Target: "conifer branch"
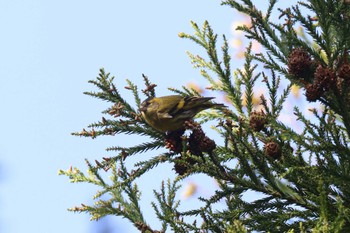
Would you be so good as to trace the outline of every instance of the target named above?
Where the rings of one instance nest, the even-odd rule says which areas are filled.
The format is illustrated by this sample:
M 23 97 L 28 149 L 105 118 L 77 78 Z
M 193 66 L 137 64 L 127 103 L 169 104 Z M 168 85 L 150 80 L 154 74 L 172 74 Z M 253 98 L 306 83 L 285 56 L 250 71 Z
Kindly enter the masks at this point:
M 236 232 L 258 231 L 281 232 L 350 232 L 350 156 L 350 53 L 350 5 L 348 1 L 314 0 L 298 3 L 285 9 L 276 9 L 277 0 L 270 0 L 266 12 L 260 11 L 251 0 L 226 0 L 221 3 L 249 15 L 252 26 L 239 26 L 249 40 L 255 40 L 263 46 L 264 50 L 260 52 L 253 51 L 251 43 L 246 47 L 244 68 L 234 70 L 227 37 L 217 35 L 206 20 L 201 27 L 192 21 L 193 34 L 179 33 L 179 37 L 191 40 L 205 51 L 205 57 L 187 52 L 191 62 L 209 84 L 208 90 L 223 93 L 230 106 L 213 111 L 202 112 L 196 116 L 197 122 L 189 120 L 184 123 L 185 130 L 162 133 L 149 126 L 138 111 L 141 105 L 140 93 L 148 97 L 156 97 L 155 86 L 146 75 L 141 75 L 146 86 L 140 90 L 138 86 L 128 79 L 124 88 L 132 93 L 133 100 L 125 99 L 115 83 L 113 76 L 101 69 L 98 78 L 90 81 L 99 91 L 84 92 L 90 96 L 112 104 L 103 113 L 102 119 L 73 134 L 94 139 L 98 136 L 113 136 L 117 134 L 136 135 L 147 140 L 126 147 L 120 142 L 106 149 L 116 155 L 87 163 L 88 170 L 85 174 L 75 167 L 64 171 L 58 173 L 66 176 L 74 183 L 90 183 L 99 188 L 94 196 L 95 204 L 72 207 L 71 211 L 88 213 L 94 221 L 108 215 L 114 215 L 126 218 L 141 232 Z M 173 164 L 177 179 L 163 182 L 159 191 L 154 190 L 155 200 L 151 205 L 163 227 L 161 231 L 154 230 L 146 222 L 140 202 L 141 193 L 137 185 L 138 179 L 155 167 L 165 163 Z M 181 204 L 176 195 L 185 177 L 202 174 L 217 180 L 212 196 L 197 198 L 204 204 L 195 208 L 180 211 Z M 301 87 L 307 102 L 318 102 L 322 109 L 310 109 L 312 117 L 304 113 L 299 105 L 293 108 L 299 129 L 280 120 L 294 83 Z M 214 129 L 222 139 L 224 145 L 220 145 L 208 136 L 199 123 L 217 119 Z M 199 91 L 183 85 L 181 89 L 168 88 L 175 93 L 184 96 L 200 96 Z M 126 167 L 125 162 L 130 158 L 151 151 L 156 155 Z M 268 92 L 260 96 L 260 103 L 256 104 L 256 89 L 262 83 Z M 248 201 L 244 198 L 249 191 L 254 193 L 253 200 Z M 272 19 L 275 11 L 280 13 L 279 20 Z M 112 173 L 111 179 L 106 179 L 103 173 Z M 302 34 L 295 29 L 297 25 L 302 26 Z M 167 150 L 160 153 L 158 149 Z

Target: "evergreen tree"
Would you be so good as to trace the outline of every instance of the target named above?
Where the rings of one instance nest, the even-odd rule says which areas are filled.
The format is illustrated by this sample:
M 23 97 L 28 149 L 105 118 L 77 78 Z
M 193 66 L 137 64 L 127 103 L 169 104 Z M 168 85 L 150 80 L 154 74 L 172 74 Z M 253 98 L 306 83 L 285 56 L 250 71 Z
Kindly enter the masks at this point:
M 59 172 L 69 177 L 72 182 L 87 182 L 100 186 L 100 191 L 93 197 L 97 201 L 92 205 L 83 205 L 69 210 L 89 213 L 94 221 L 108 215 L 121 216 L 129 220 L 142 232 L 248 232 L 252 231 L 267 232 L 350 232 L 350 150 L 349 146 L 350 126 L 350 2 L 345 0 L 317 0 L 301 1 L 286 9 L 276 8 L 276 0 L 270 0 L 267 12 L 261 12 L 251 0 L 226 0 L 221 3 L 249 15 L 252 27 L 242 26 L 237 29 L 246 32 L 246 38 L 259 42 L 265 50 L 255 54 L 249 45 L 245 53 L 245 63 L 243 69 L 234 70 L 227 39 L 224 35 L 218 43 L 218 36 L 206 21 L 201 28 L 193 22 L 194 35 L 179 33 L 180 37 L 190 39 L 206 51 L 207 59 L 189 53 L 192 63 L 199 69 L 201 74 L 211 85 L 210 91 L 224 94 L 229 103 L 227 108 L 201 112 L 194 121 L 185 122 L 187 131 L 161 133 L 148 126 L 138 111 L 141 99 L 137 86 L 128 79 L 126 88 L 133 93 L 134 101 L 125 99 L 118 90 L 112 76 L 101 69 L 98 78 L 89 82 L 98 87 L 98 92 L 86 92 L 86 94 L 111 103 L 110 107 L 102 113 L 108 115 L 75 135 L 94 138 L 102 135 L 135 134 L 150 140 L 130 147 L 118 145 L 107 150 L 116 152 L 115 156 L 96 160 L 94 164 L 87 160 L 88 175 L 75 168 Z M 172 163 L 178 176 L 175 180 L 162 181 L 160 191 L 154 191 L 155 200 L 151 205 L 163 227 L 157 231 L 146 222 L 139 203 L 141 196 L 136 180 L 157 166 L 167 162 Z M 176 195 L 183 179 L 194 174 L 205 174 L 218 182 L 216 193 L 209 198 L 200 198 L 204 205 L 184 212 L 179 210 L 180 203 Z M 293 85 L 301 86 L 307 101 L 319 103 L 322 109 L 311 109 L 314 119 L 305 115 L 298 106 L 294 106 L 294 113 L 302 127 L 300 132 L 278 120 Z M 168 152 L 159 154 L 151 159 L 137 162 L 131 170 L 124 162 L 134 155 L 165 147 Z M 207 136 L 197 119 L 203 122 L 216 120 L 216 132 L 223 140 L 222 146 Z M 269 92 L 260 97 L 260 111 L 254 108 L 253 98 L 256 86 L 261 84 L 261 80 Z M 145 87 L 141 92 L 147 97 L 155 96 L 155 85 L 144 75 Z M 176 94 L 193 96 L 199 94 L 195 89 L 183 87 L 182 90 L 172 89 Z M 243 199 L 247 191 L 255 191 L 256 199 L 249 202 Z M 280 14 L 280 21 L 272 20 L 271 14 Z M 224 208 L 217 209 L 214 204 L 220 201 L 224 204 Z M 304 34 L 298 32 L 295 26 L 302 26 Z M 111 174 L 109 181 L 100 172 Z M 197 221 L 189 222 L 189 217 L 197 216 Z M 247 100 L 243 106 L 242 99 Z

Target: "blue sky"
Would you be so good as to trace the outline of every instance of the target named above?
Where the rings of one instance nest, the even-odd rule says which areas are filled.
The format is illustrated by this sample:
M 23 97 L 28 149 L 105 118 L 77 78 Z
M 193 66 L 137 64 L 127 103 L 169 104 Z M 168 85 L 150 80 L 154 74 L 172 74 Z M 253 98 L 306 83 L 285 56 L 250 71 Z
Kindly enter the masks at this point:
M 53 233 L 70 232 L 80 233 L 91 232 L 98 232 L 96 224 L 89 221 L 88 215 L 70 213 L 66 209 L 75 205 L 89 202 L 94 190 L 90 185 L 69 184 L 67 177 L 57 175 L 58 169 L 67 169 L 71 164 L 85 170 L 84 158 L 97 159 L 107 155 L 104 149 L 126 139 L 122 136 L 92 140 L 70 136 L 70 132 L 79 131 L 88 124 L 101 118 L 101 111 L 105 109 L 105 104 L 82 94 L 84 91 L 95 90 L 87 81 L 96 77 L 101 67 L 115 76 L 117 85 L 121 88 L 125 86 L 127 78 L 141 86 L 142 73 L 148 75 L 151 80 L 158 85 L 157 90 L 158 95 L 168 94 L 167 87 L 180 87 L 190 81 L 202 82 L 198 70 L 193 70 L 185 51 L 196 53 L 201 51 L 192 42 L 178 38 L 178 32 L 192 32 L 190 21 L 193 20 L 200 25 L 207 19 L 217 33 L 230 35 L 230 27 L 237 14 L 227 6 L 220 6 L 220 1 L 205 0 L 149 1 L 86 1 L 1 0 L 0 5 L 0 26 L 1 30 L 0 45 L 0 97 L 2 132 L 0 144 L 0 232 L 10 233 L 27 232 L 49 232 Z M 125 232 L 135 232 L 125 220 L 113 217 L 101 225 Z M 156 188 L 160 186 L 161 179 L 155 181 L 151 174 L 145 178 L 144 183 L 153 180 Z M 169 167 L 159 168 L 158 172 L 169 173 Z M 145 192 L 145 199 L 152 199 L 152 192 Z

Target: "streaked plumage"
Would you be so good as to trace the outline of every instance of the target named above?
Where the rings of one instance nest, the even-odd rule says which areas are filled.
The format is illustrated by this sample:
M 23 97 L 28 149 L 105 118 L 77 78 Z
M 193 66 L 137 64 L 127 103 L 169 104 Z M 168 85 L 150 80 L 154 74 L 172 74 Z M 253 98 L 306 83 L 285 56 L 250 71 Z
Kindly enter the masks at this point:
M 162 132 L 170 131 L 174 131 L 182 128 L 185 121 L 193 118 L 196 114 L 205 109 L 212 108 L 224 107 L 224 104 L 216 104 L 209 101 L 215 97 L 201 97 L 189 96 L 185 97 L 178 95 L 171 95 L 169 96 L 158 97 L 150 98 L 146 99 L 140 106 L 140 111 L 143 117 L 148 124 L 155 129 Z

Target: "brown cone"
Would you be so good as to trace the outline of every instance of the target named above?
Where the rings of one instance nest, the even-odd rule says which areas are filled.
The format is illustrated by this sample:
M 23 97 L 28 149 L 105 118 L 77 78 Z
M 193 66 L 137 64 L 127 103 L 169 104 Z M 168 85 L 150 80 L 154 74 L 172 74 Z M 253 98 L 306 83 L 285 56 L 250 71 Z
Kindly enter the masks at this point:
M 311 69 L 312 67 L 312 62 L 310 54 L 303 49 L 301 48 L 296 48 L 294 49 L 293 49 L 288 58 L 288 69 L 289 73 L 293 75 L 297 78 L 298 78 L 305 80 L 309 80 L 312 75 Z
M 322 88 L 327 91 L 335 88 L 336 86 L 336 77 L 335 73 L 332 69 L 328 67 L 324 67 L 321 65 L 319 65 L 316 69 L 315 73 L 314 74 L 314 83 Z
M 314 102 L 320 98 L 322 96 L 323 92 L 322 88 L 319 85 L 315 84 L 311 84 L 307 85 L 305 94 L 306 98 L 309 102 Z
M 275 159 L 279 159 L 281 156 L 282 152 L 280 147 L 278 143 L 274 142 L 269 142 L 265 144 L 264 149 L 265 154 Z
M 267 122 L 266 115 L 263 111 L 260 112 L 254 111 L 250 114 L 250 118 L 249 123 L 252 130 L 258 132 L 262 130 L 265 126 Z
M 350 81 L 350 65 L 349 63 L 345 63 L 341 65 L 338 70 L 338 76 L 346 81 L 346 83 L 349 83 Z

